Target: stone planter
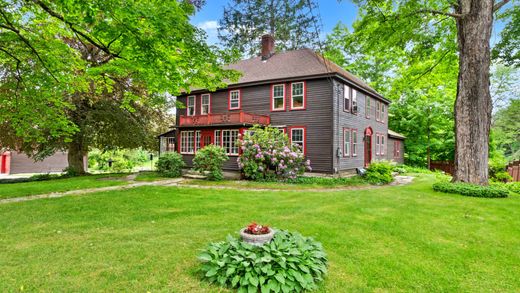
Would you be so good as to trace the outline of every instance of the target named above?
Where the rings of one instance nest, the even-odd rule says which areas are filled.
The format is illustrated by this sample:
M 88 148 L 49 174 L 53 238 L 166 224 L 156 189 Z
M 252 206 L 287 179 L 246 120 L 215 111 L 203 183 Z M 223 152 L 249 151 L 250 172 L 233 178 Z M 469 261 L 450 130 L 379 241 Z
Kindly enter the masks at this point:
M 245 232 L 246 228 L 244 228 L 240 230 L 240 234 L 243 241 L 252 245 L 258 246 L 262 246 L 265 243 L 269 242 L 274 236 L 275 232 L 276 231 L 271 228 L 269 228 L 269 233 L 260 235 L 249 234 Z

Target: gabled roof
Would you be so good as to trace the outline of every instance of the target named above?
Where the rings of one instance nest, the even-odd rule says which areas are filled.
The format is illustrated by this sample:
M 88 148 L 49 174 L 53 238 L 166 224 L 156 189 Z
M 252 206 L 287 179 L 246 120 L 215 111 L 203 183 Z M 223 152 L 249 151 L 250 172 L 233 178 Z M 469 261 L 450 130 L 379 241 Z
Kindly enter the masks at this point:
M 399 139 L 403 139 L 403 141 L 406 137 L 403 135 L 399 133 L 393 131 L 389 129 L 388 130 L 388 136 L 391 137 Z
M 341 77 L 353 85 L 375 96 L 387 101 L 384 97 L 359 78 L 327 59 L 310 49 L 300 49 L 273 54 L 275 55 L 264 61 L 261 56 L 239 61 L 233 64 L 228 65 L 227 68 L 239 71 L 243 74 L 237 82 L 229 85 L 232 86 L 278 80 L 291 79 L 307 77 L 334 76 L 335 75 Z M 195 89 L 192 91 L 199 91 L 202 89 Z

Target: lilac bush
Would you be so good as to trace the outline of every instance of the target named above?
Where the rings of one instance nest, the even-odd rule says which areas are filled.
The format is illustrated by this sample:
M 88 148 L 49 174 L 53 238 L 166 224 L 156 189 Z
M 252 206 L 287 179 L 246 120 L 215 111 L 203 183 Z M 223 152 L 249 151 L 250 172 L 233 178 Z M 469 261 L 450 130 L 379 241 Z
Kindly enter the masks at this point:
M 279 180 L 294 179 L 298 176 L 303 174 L 307 170 L 311 171 L 310 161 L 306 159 L 299 145 L 291 145 L 287 136 L 277 128 L 269 127 L 263 128 L 256 125 L 247 132 L 240 138 L 239 143 L 242 152 L 238 159 L 238 164 L 246 178 L 254 180 L 264 180 L 275 179 Z

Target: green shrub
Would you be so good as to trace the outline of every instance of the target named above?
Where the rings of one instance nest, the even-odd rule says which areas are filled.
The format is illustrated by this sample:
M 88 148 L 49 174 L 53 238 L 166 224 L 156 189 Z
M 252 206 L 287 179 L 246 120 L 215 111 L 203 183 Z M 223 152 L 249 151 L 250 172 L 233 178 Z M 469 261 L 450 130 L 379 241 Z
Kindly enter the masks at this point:
M 168 153 L 161 156 L 156 163 L 157 172 L 166 177 L 178 177 L 182 175 L 182 168 L 186 166 L 180 154 L 175 152 L 171 152 L 173 153 Z
M 492 186 L 499 188 L 505 189 L 515 193 L 520 194 L 520 182 L 508 182 L 506 183 L 502 182 L 492 182 L 491 185 Z
M 417 167 L 406 165 L 398 165 L 394 168 L 395 173 L 396 172 L 402 173 L 396 170 L 395 169 L 400 169 L 405 171 L 403 173 L 421 173 L 428 174 L 432 173 L 432 171 L 426 168 L 422 167 Z
M 505 189 L 501 187 L 493 186 L 482 186 L 473 184 L 463 183 L 440 182 L 433 184 L 433 189 L 439 192 L 459 194 L 466 196 L 476 197 L 495 198 L 504 198 L 508 196 L 509 192 Z
M 238 292 L 300 292 L 317 288 L 317 283 L 322 280 L 327 271 L 327 258 L 320 243 L 308 237 L 304 237 L 298 233 L 293 233 L 285 231 L 277 231 L 272 241 L 261 246 L 253 246 L 229 235 L 225 242 L 213 243 L 198 257 L 203 262 L 201 270 L 206 280 L 226 287 L 238 289 Z
M 392 174 L 394 167 L 389 161 L 385 161 L 381 160 L 383 161 L 378 161 L 371 163 L 369 167 L 368 167 L 364 176 L 365 180 L 372 184 L 386 184 L 392 182 L 393 180 Z
M 495 173 L 494 172 L 494 176 L 490 178 L 492 181 L 497 182 L 508 182 L 513 180 L 512 176 L 506 171 L 503 170 Z
M 293 179 L 303 174 L 306 170 L 311 170 L 310 161 L 305 159 L 303 151 L 298 145 L 290 144 L 288 136 L 276 128 L 270 127 L 263 127 L 255 126 L 238 141 L 242 152 L 237 161 L 239 166 L 246 178 L 254 180 L 270 180 L 275 179 L 282 180 Z
M 195 170 L 206 174 L 209 180 L 223 180 L 223 174 L 222 167 L 225 161 L 229 159 L 225 151 L 222 147 L 211 144 L 197 151 L 197 152 L 193 160 L 193 166 Z

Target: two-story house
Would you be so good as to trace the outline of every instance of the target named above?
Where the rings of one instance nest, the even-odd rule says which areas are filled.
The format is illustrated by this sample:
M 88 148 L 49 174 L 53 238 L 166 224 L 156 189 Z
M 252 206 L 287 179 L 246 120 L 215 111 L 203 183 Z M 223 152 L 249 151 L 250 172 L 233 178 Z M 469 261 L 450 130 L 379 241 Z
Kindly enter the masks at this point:
M 309 49 L 305 49 L 275 53 L 274 40 L 269 34 L 262 37 L 262 50 L 260 56 L 232 64 L 228 67 L 239 71 L 243 74 L 237 83 L 229 84 L 228 88 L 210 92 L 201 88 L 179 96 L 178 100 L 186 105 L 186 109 L 178 109 L 176 126 L 171 131 L 161 135 L 161 151 L 175 150 L 182 154 L 187 164 L 191 167 L 191 161 L 197 150 L 209 144 L 214 144 L 224 147 L 230 159 L 225 165 L 225 169 L 239 169 L 236 160 L 240 152 L 237 142 L 238 136 L 254 124 L 275 126 L 287 134 L 291 142 L 301 146 L 306 156 L 310 161 L 314 172 L 335 173 L 354 170 L 359 167 L 367 166 L 374 160 L 389 159 L 402 162 L 404 137 L 396 133 L 389 135 L 387 109 L 390 102 L 361 80 L 340 67 Z

